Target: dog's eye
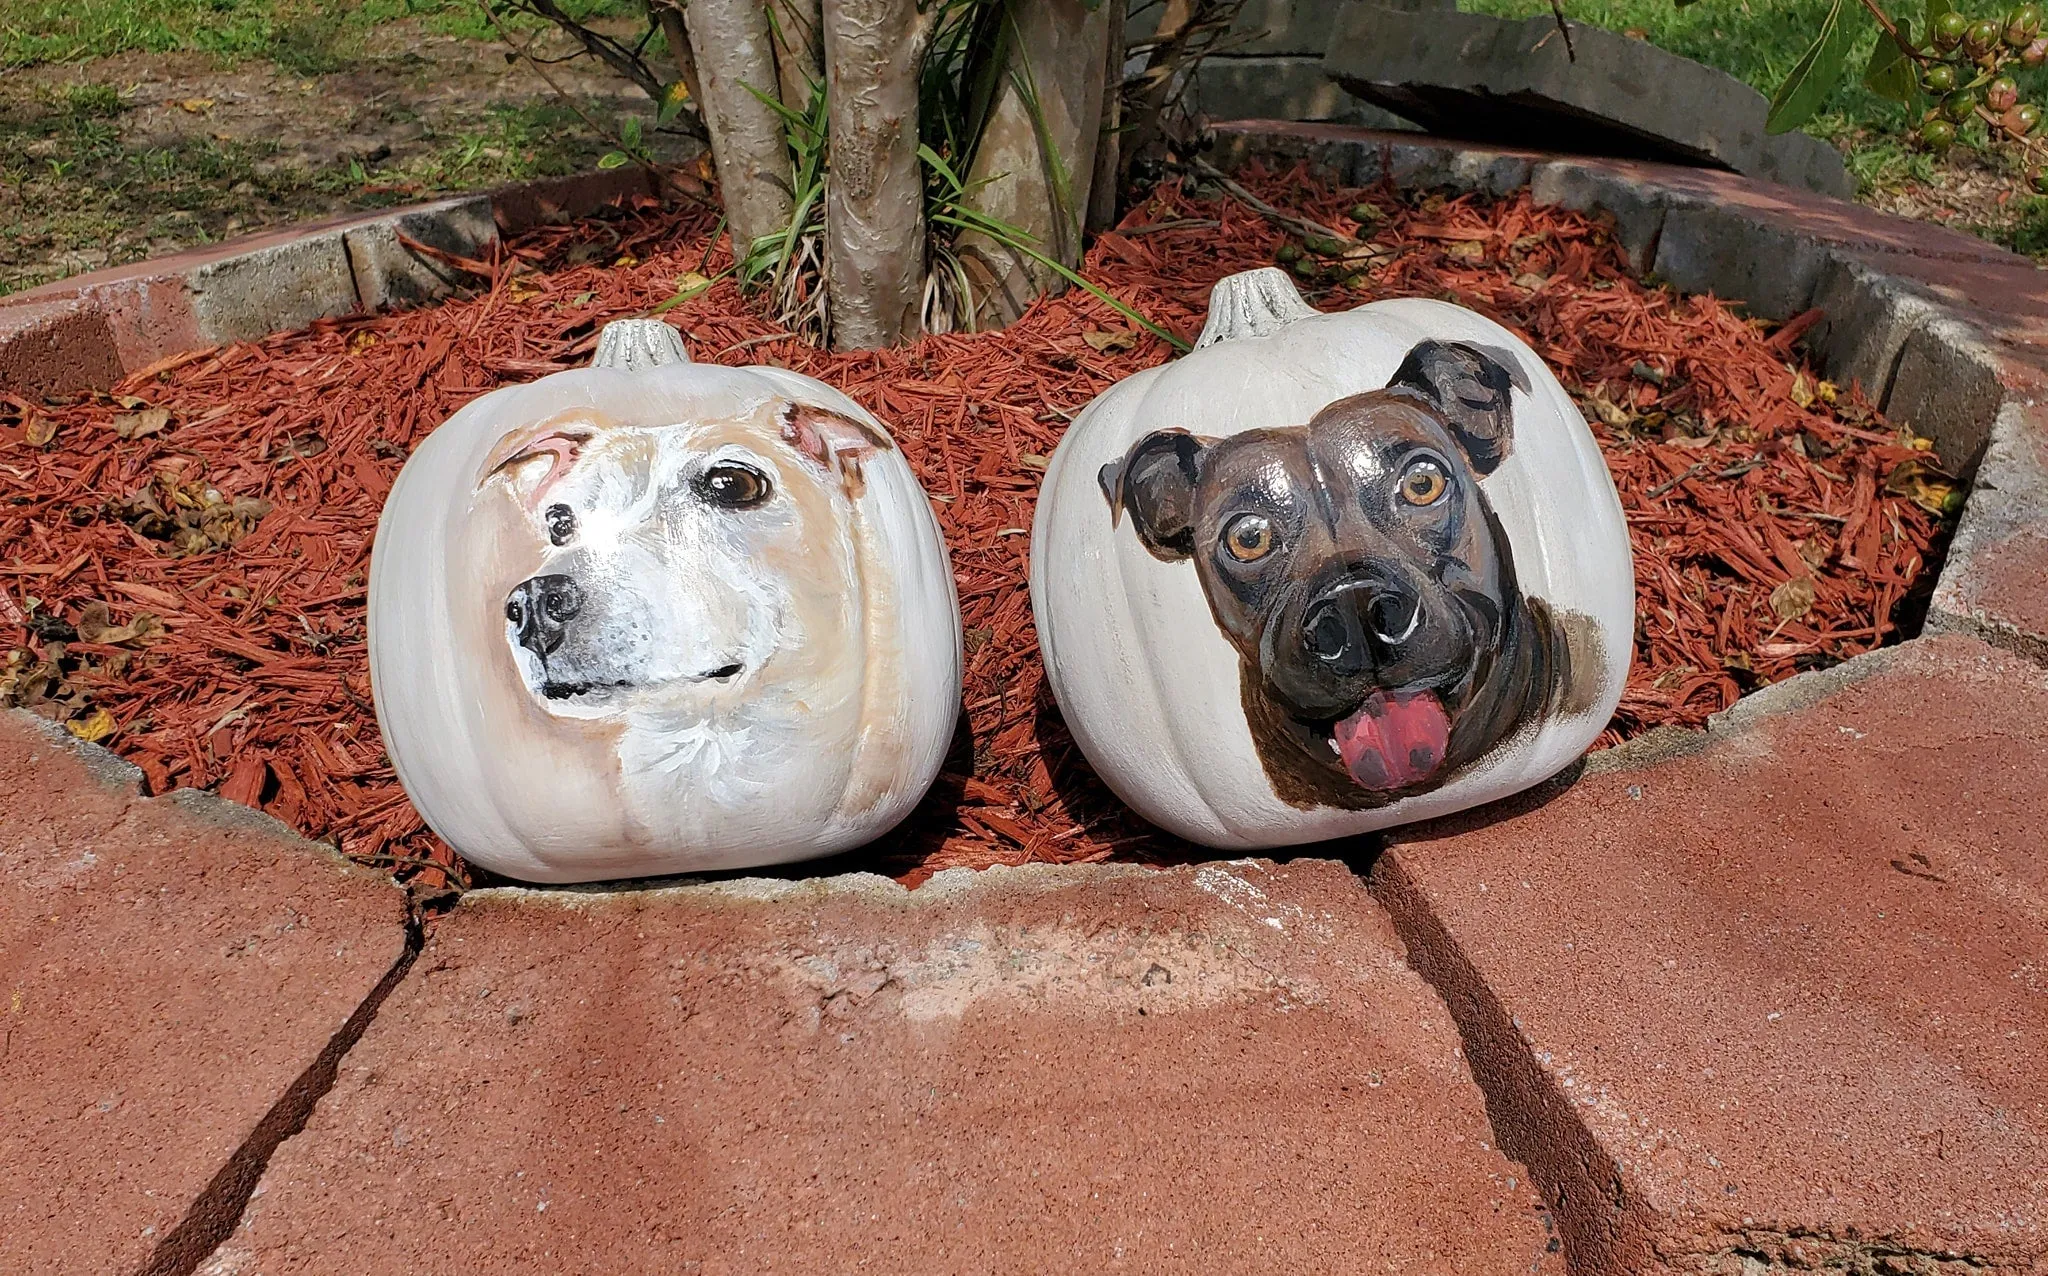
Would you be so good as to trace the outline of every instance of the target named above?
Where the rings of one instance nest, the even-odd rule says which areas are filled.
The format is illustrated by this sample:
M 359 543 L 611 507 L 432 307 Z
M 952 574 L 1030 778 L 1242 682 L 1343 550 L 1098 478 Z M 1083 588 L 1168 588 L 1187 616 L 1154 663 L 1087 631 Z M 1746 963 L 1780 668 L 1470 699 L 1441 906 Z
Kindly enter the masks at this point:
M 1223 539 L 1226 550 L 1237 561 L 1248 563 L 1262 559 L 1274 549 L 1275 537 L 1269 521 L 1260 514 L 1239 514 L 1226 527 Z
M 576 533 L 576 521 L 574 513 L 568 505 L 556 504 L 548 507 L 544 513 L 551 545 L 560 546 L 565 545 Z
M 1442 498 L 1449 488 L 1448 479 L 1442 467 L 1433 459 L 1420 459 L 1411 464 L 1402 474 L 1399 485 L 1400 497 L 1409 504 L 1420 507 L 1432 505 Z
M 700 497 L 709 503 L 730 509 L 740 509 L 758 505 L 770 495 L 772 488 L 767 476 L 750 466 L 735 462 L 724 462 L 709 467 L 698 476 L 694 484 Z

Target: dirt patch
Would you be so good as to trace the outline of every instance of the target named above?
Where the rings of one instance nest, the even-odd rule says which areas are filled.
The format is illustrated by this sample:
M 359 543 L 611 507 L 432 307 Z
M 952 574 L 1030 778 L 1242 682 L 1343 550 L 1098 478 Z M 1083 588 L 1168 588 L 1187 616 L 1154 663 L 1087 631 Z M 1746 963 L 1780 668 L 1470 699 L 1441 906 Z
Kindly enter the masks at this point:
M 434 886 L 466 872 L 420 822 L 382 754 L 370 702 L 363 613 L 370 541 L 384 494 L 414 444 L 479 392 L 586 362 L 603 321 L 647 312 L 694 272 L 716 273 L 730 258 L 707 213 L 649 206 L 625 216 L 534 231 L 494 264 L 478 298 L 403 314 L 324 321 L 306 331 L 191 355 L 102 396 L 0 410 L 0 496 L 14 515 L 0 535 L 0 693 L 116 748 L 145 770 L 150 788 L 210 787 Z M 1298 172 L 1247 178 L 1266 200 L 1372 241 L 1367 266 L 1338 283 L 1237 202 L 1167 187 L 1142 202 L 1089 252 L 1087 270 L 1116 296 L 1184 335 L 1199 331 L 1215 279 L 1287 256 L 1322 309 L 1391 296 L 1436 296 L 1475 308 L 1522 334 L 1581 400 L 1619 487 L 1634 543 L 1639 598 L 1635 666 L 1607 743 L 1664 724 L 1695 725 L 1748 691 L 1891 641 L 1927 569 L 1956 492 L 1922 442 L 1894 433 L 1852 390 L 1823 383 L 1793 353 L 1800 321 L 1775 333 L 1711 298 L 1687 298 L 1635 282 L 1606 222 L 1528 202 L 1371 195 L 1316 186 Z M 672 311 L 699 362 L 782 364 L 839 386 L 886 420 L 936 503 L 958 578 L 967 653 L 964 732 L 933 794 L 900 830 L 856 861 L 914 879 L 953 865 L 1178 858 L 1194 852 L 1142 824 L 1107 792 L 1076 751 L 1044 686 L 1026 585 L 1032 506 L 1047 458 L 1074 414 L 1115 381 L 1170 357 L 1170 348 L 1083 292 L 1043 301 L 1005 333 L 933 337 L 894 351 L 831 354 L 800 345 L 726 281 Z
M 426 33 L 414 22 L 375 27 L 342 55 L 309 53 L 301 70 L 263 61 L 223 67 L 208 55 L 131 53 L 87 63 L 10 71 L 0 79 L 0 293 L 277 224 L 389 205 L 526 178 L 587 171 L 611 146 L 583 115 L 608 128 L 627 115 L 643 118 L 658 159 L 682 163 L 696 153 L 688 139 L 652 132 L 652 111 L 639 91 L 582 59 L 550 69 L 577 104 L 567 104 L 523 64 L 508 63 L 500 46 Z

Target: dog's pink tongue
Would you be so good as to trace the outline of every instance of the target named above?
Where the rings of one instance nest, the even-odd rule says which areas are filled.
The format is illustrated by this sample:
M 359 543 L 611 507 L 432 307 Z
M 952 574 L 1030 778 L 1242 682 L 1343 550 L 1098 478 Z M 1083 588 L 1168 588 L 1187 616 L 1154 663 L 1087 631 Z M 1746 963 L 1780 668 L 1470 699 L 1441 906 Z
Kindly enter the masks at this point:
M 1436 696 L 1430 692 L 1396 693 L 1375 692 L 1356 713 L 1336 724 L 1334 739 L 1347 770 L 1362 787 L 1378 790 L 1399 788 L 1424 780 L 1441 765 L 1447 750 L 1450 726 L 1447 716 Z

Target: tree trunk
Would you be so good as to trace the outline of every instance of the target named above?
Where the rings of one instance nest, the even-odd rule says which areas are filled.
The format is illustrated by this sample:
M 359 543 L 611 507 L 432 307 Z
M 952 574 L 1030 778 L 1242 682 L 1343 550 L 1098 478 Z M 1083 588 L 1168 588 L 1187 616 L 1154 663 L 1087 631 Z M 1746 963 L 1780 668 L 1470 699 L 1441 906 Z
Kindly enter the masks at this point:
M 744 257 L 753 240 L 786 228 L 792 214 L 789 159 L 783 123 L 775 111 L 749 89 L 773 96 L 778 93 L 778 78 L 766 11 L 757 0 L 689 0 L 684 16 L 702 90 L 700 105 L 707 128 L 736 257 Z
M 1121 131 L 1123 125 L 1122 90 L 1126 52 L 1127 0 L 1106 0 L 1105 7 L 1108 11 L 1101 125 L 1089 195 L 1087 230 L 1098 231 L 1115 225 L 1118 215 Z
M 826 223 L 826 264 L 834 342 L 838 348 L 876 348 L 893 344 L 920 331 L 919 313 L 925 274 L 925 226 L 919 144 L 918 75 L 931 33 L 931 19 L 920 12 L 917 0 L 824 0 L 822 8 L 831 154 Z
M 775 50 L 783 104 L 798 112 L 806 110 L 812 85 L 824 84 L 822 11 L 821 0 L 769 0 L 774 20 Z
M 968 182 L 975 189 L 969 201 L 976 210 L 1024 231 L 1036 240 L 1037 251 L 1072 268 L 1079 262 L 1101 129 L 1111 4 L 1098 4 L 1091 13 L 1081 0 L 1012 0 L 1009 6 L 1010 55 L 1005 80 L 978 145 Z M 990 327 L 1014 321 L 1037 296 L 1065 285 L 1061 277 L 1047 266 L 977 233 L 960 237 L 961 255 L 977 288 L 977 320 Z
M 1155 34 L 1155 43 L 1147 57 L 1146 69 L 1139 83 L 1120 145 L 1120 173 L 1128 181 L 1130 166 L 1139 155 L 1155 148 L 1163 136 L 1164 112 L 1172 93 L 1196 16 L 1196 0 L 1166 0 Z
M 702 88 L 684 26 L 681 9 L 676 7 L 664 7 L 659 10 L 658 16 L 664 37 L 693 107 L 701 118 L 703 113 Z

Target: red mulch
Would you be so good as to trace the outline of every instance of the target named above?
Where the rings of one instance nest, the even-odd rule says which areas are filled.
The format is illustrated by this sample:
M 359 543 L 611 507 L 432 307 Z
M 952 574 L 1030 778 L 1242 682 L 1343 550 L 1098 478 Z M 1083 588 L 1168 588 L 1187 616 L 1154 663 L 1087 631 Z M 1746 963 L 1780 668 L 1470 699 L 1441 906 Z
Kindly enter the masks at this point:
M 431 891 L 472 876 L 412 811 L 383 755 L 370 703 L 363 617 L 369 549 L 379 507 L 411 446 L 476 394 L 583 362 L 603 321 L 641 313 L 672 295 L 679 277 L 725 264 L 705 213 L 649 206 L 520 236 L 489 267 L 488 289 L 431 310 L 320 322 L 303 331 L 178 357 L 103 394 L 55 404 L 0 398 L 0 702 L 24 704 L 110 746 L 142 768 L 152 793 L 182 785 L 218 789 Z M 1887 428 L 1852 387 L 1827 387 L 1797 363 L 1798 319 L 1775 332 L 1722 304 L 1636 283 L 1606 223 L 1528 202 L 1331 190 L 1296 172 L 1246 178 L 1269 201 L 1391 250 L 1355 282 L 1308 289 L 1325 310 L 1384 296 L 1434 295 L 1478 309 L 1524 336 L 1582 399 L 1621 492 L 1635 542 L 1639 605 L 1635 669 L 1604 745 L 1663 724 L 1696 725 L 1752 688 L 1880 646 L 1922 578 L 1944 523 L 1930 511 L 1956 499 L 1924 445 Z M 1082 292 L 1043 302 L 1006 333 L 934 337 L 892 352 L 828 354 L 783 338 L 727 283 L 671 311 L 698 361 L 779 363 L 837 384 L 888 422 L 940 508 L 958 578 L 968 647 L 965 704 L 970 725 L 932 798 L 867 862 L 913 880 L 949 865 L 1178 857 L 1188 852 L 1126 813 L 1081 762 L 1043 688 L 1025 582 L 1032 503 L 1044 464 L 1071 416 L 1114 381 L 1170 357 L 1169 348 Z M 1192 336 L 1217 277 L 1272 262 L 1283 236 L 1240 203 L 1167 185 L 1128 214 L 1125 229 L 1185 220 L 1194 226 L 1101 237 L 1087 257 L 1089 277 L 1168 328 Z M 1347 213 L 1362 198 L 1383 214 L 1360 227 Z

